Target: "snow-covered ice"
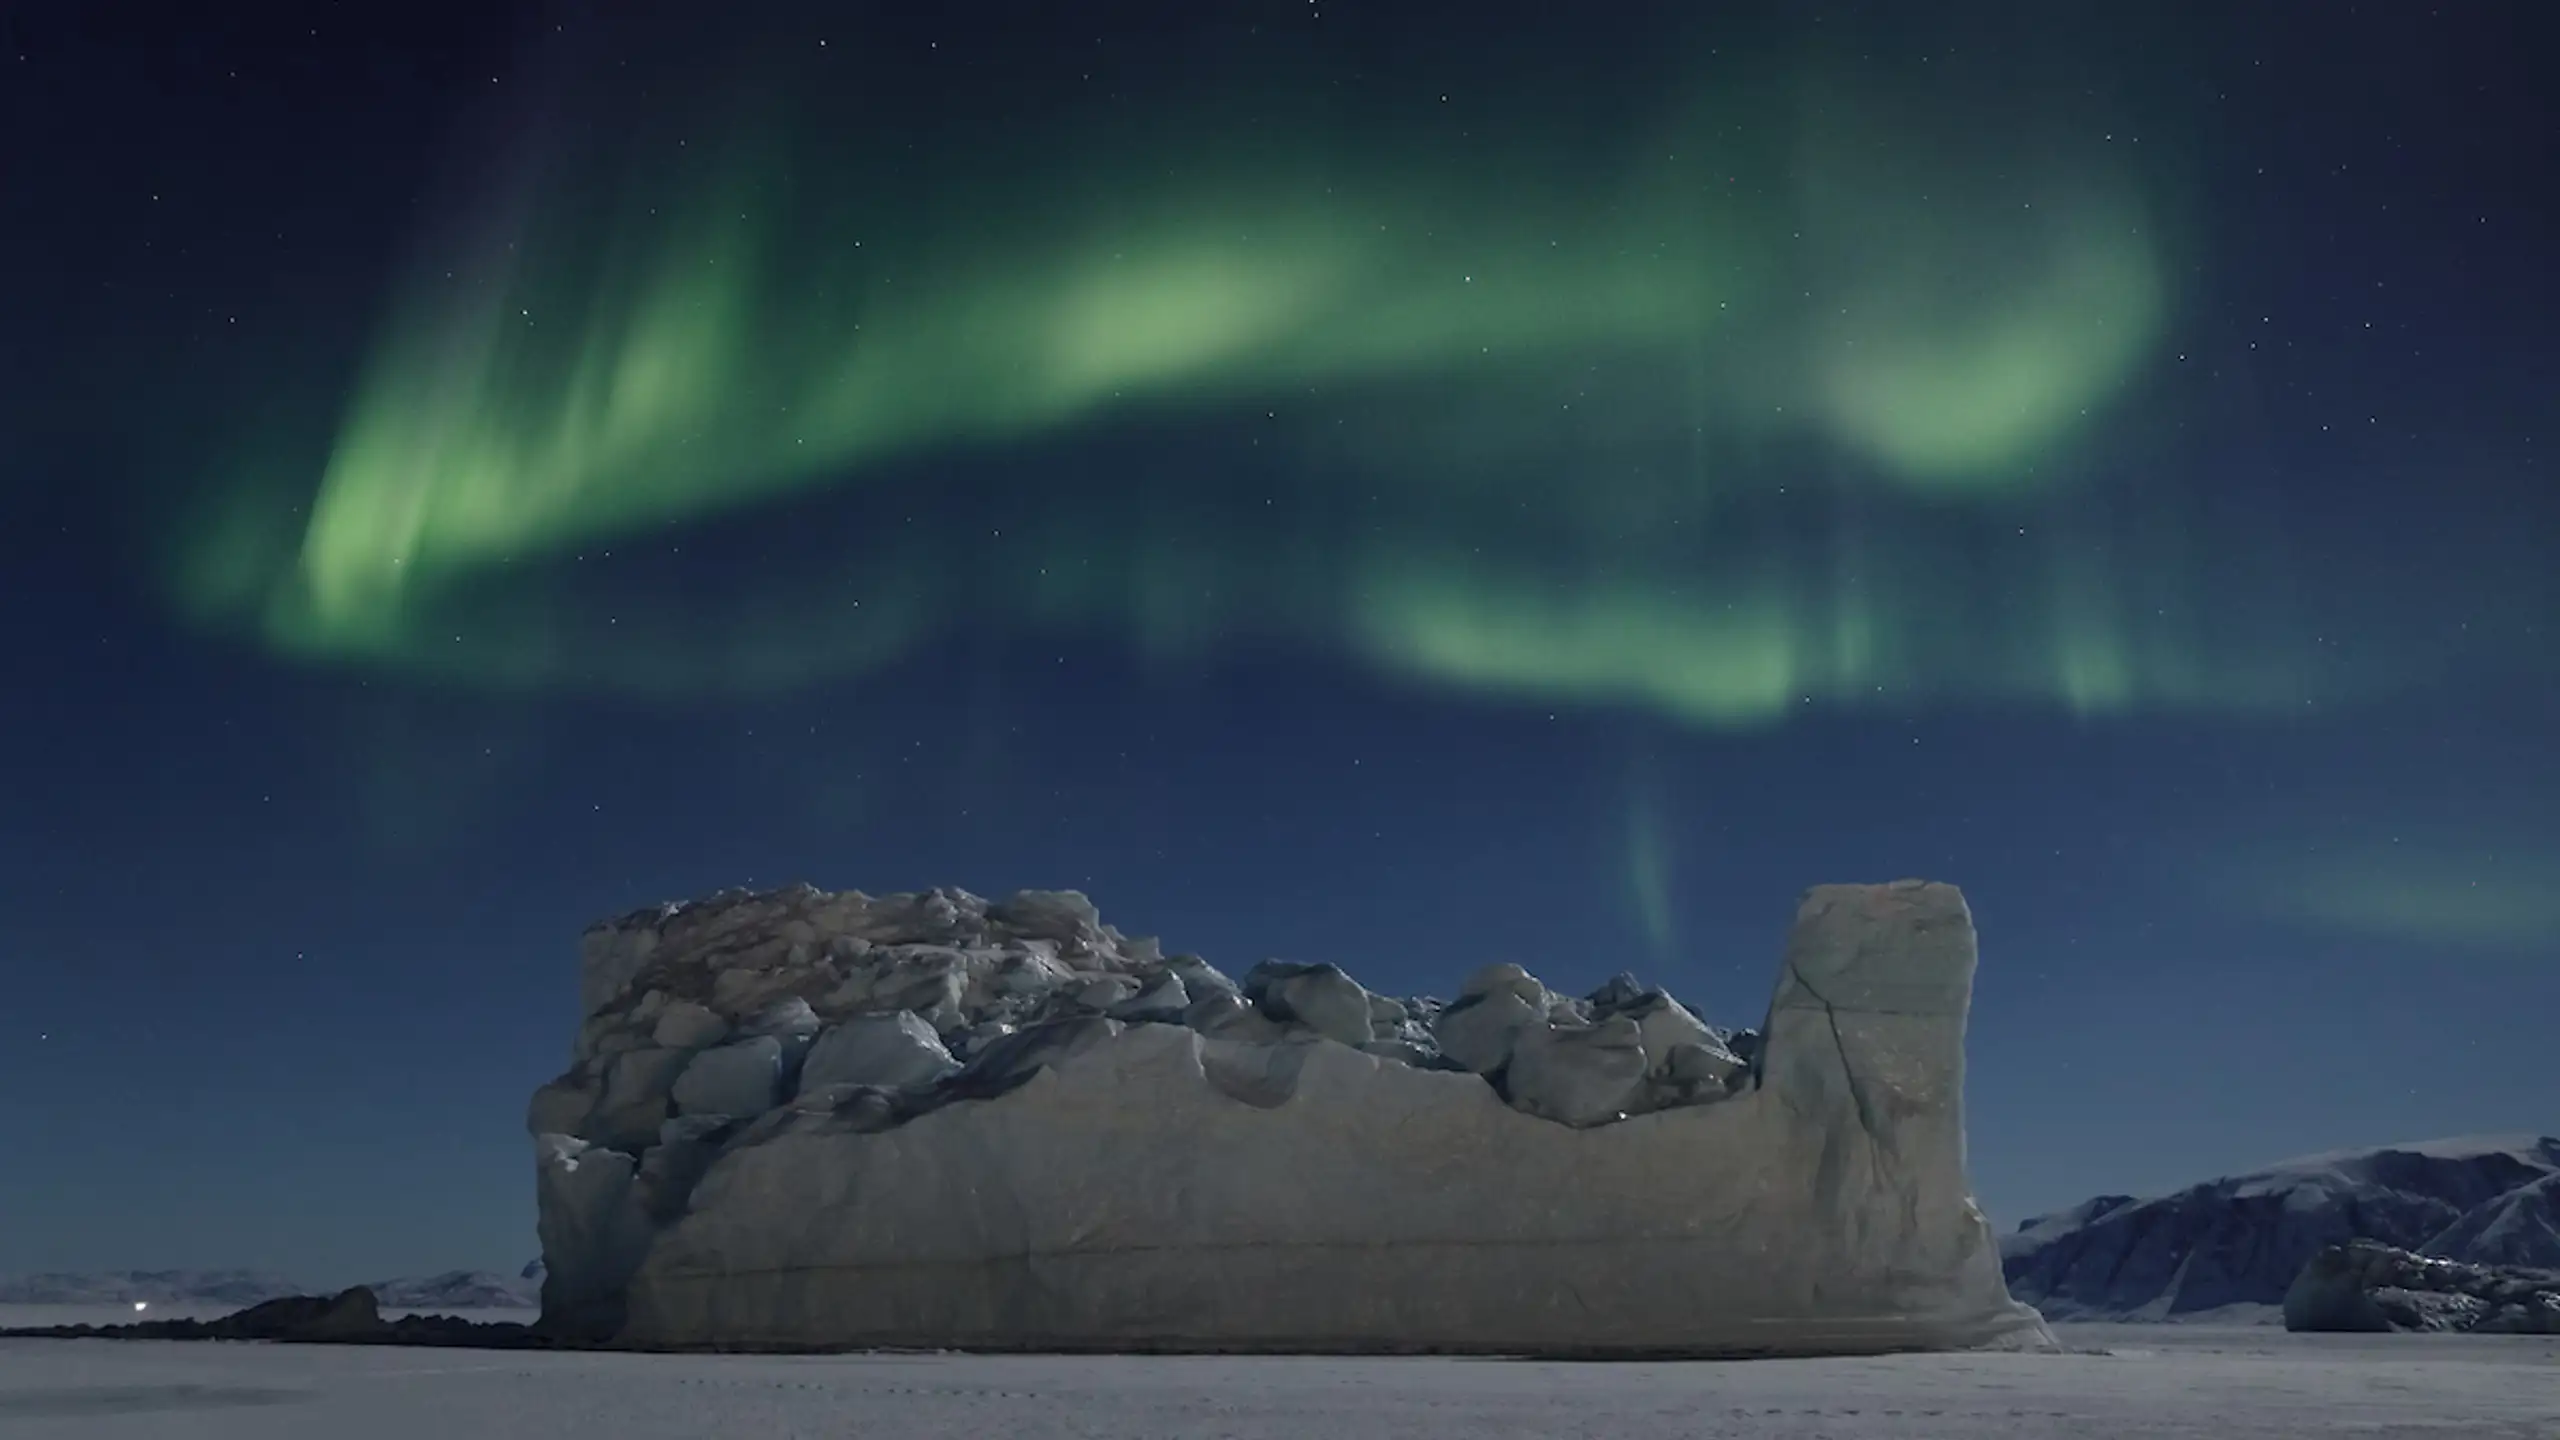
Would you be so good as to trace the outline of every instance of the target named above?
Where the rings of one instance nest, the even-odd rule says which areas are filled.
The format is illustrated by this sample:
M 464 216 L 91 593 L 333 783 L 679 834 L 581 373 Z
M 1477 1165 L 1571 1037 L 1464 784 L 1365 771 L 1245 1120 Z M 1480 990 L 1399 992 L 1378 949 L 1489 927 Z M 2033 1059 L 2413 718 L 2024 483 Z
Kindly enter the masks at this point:
M 197 1440 L 364 1436 L 379 1440 L 725 1436 L 1047 1440 L 1047 1436 L 1179 1440 L 1335 1440 L 1536 1437 L 1966 1440 L 2059 1436 L 2074 1440 L 2287 1440 L 2303 1437 L 2547 1440 L 2560 1435 L 2560 1339 L 2463 1336 L 2293 1336 L 2261 1328 L 2065 1326 L 2058 1331 L 2071 1354 L 1964 1353 L 1783 1361 L 1589 1364 L 1462 1359 L 862 1355 L 790 1357 L 523 1352 L 104 1341 L 0 1341 L 0 1431 L 15 1440 L 105 1440 L 182 1435 Z

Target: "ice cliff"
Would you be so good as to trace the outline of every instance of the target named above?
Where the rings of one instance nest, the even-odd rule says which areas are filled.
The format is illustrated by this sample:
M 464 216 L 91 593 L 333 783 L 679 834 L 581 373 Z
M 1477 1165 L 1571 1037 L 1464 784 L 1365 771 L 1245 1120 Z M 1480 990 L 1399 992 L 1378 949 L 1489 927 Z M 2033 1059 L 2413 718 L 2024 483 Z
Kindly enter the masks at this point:
M 2007 1295 L 1993 1239 L 1967 1191 L 1960 1091 L 1976 937 L 1955 888 L 1911 881 L 1806 892 L 1763 1029 L 1728 1033 L 1623 974 L 1586 998 L 1555 994 L 1515 964 L 1480 969 L 1451 1001 L 1373 995 L 1335 966 L 1265 962 L 1240 979 L 1104 925 L 1082 894 L 1028 891 L 993 904 L 956 889 L 878 898 L 798 888 L 652 909 L 591 929 L 583 945 L 583 1023 L 567 1070 L 531 1100 L 547 1329 L 642 1347 L 1417 1350 L 1562 1353 L 1818 1353 L 2043 1341 L 2039 1318 Z

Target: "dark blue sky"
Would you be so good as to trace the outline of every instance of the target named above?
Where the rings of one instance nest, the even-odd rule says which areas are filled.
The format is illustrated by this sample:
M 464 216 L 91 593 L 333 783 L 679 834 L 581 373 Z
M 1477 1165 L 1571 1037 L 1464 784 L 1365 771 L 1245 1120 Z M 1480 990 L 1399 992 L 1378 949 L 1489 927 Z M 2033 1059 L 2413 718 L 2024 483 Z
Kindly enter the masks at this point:
M 2535 6 L 1836 7 L 1632 8 L 1608 25 L 1336 5 L 1105 6 L 1069 31 L 1002 4 L 921 20 L 758 5 L 712 39 L 540 7 L 22 7 L 9 19 L 0 244 L 0 626 L 15 679 L 0 688 L 0 1270 L 256 1264 L 320 1280 L 519 1262 L 533 1250 L 523 1099 L 568 1053 L 579 928 L 634 906 L 737 884 L 1086 888 L 1114 923 L 1239 970 L 1265 954 L 1336 961 L 1379 991 L 1433 991 L 1498 958 L 1575 989 L 1635 968 L 1726 1024 L 1757 1023 L 1795 894 L 1808 883 L 1924 875 L 1964 886 L 1984 936 L 1969 1090 L 1976 1184 L 1997 1221 L 2332 1147 L 2560 1123 L 2548 1018 L 2560 1012 L 2560 622 L 2554 586 L 2560 119 L 2530 85 L 2549 36 Z M 444 374 L 380 358 L 470 309 L 421 285 L 455 255 L 539 252 L 529 294 L 610 310 L 588 283 L 654 210 L 706 192 L 638 147 L 725 97 L 772 92 L 747 200 L 781 297 L 750 329 L 789 363 L 702 390 L 701 435 L 821 356 L 834 230 L 876 194 L 900 197 L 901 284 L 1036 299 L 923 262 L 985 241 L 998 275 L 1042 275 L 1048 252 L 991 220 L 1021 186 L 1125 206 L 1163 134 L 1202 130 L 1166 206 L 1305 161 L 1351 190 L 1371 150 L 1458 234 L 1534 221 L 1629 266 L 1629 236 L 1717 184 L 1699 233 L 1767 262 L 1735 288 L 1744 339 L 1663 349 L 1641 322 L 1563 336 L 1595 291 L 1485 333 L 1546 351 L 1495 376 L 1441 354 L 1479 317 L 1397 312 L 1405 253 L 1342 315 L 1201 353 L 1192 312 L 1262 304 L 1286 268 L 1230 292 L 1176 265 L 1113 291 L 1098 332 L 1138 358 L 1056 424 L 979 413 L 879 456 L 853 442 L 791 483 L 582 530 L 511 535 L 503 561 L 451 567 L 397 637 L 297 628 L 224 518 L 254 511 L 302 546 L 368 408 L 416 424 Z M 1824 344 L 1901 344 L 1924 379 L 1965 371 L 1966 318 L 2036 291 L 2041 251 L 1989 213 L 2032 172 L 2022 205 L 2140 201 L 2145 335 L 2060 401 L 2124 281 L 2018 304 L 2028 357 L 1935 409 L 2067 406 L 2068 423 L 1942 464 L 1931 405 L 1800 434 L 1760 428 Z M 1980 205 L 1938 236 L 1822 190 L 1836 116 L 1872 101 L 1943 130 L 1944 204 Z M 1671 52 L 1700 64 L 1714 169 L 1574 200 L 1578 178 L 1652 142 L 1633 96 L 1683 93 Z M 1708 632 L 1758 602 L 1795 627 L 1784 701 Z M 725 463 L 651 453 L 598 483 L 734 485 Z M 1090 191 L 1009 137 L 1089 124 Z M 1901 331 L 1829 332 L 1809 274 L 1900 318 Z M 453 425 L 514 423 L 539 401 L 540 355 Z M 1428 632 L 1390 604 L 1421 573 L 1466 575 Z M 1022 577 L 1071 561 L 1144 595 L 1059 597 Z M 811 61 L 819 37 L 873 66 L 857 113 Z M 907 367 L 987 307 L 909 311 Z M 1721 478 L 1703 512 L 1663 454 L 1713 451 Z M 1272 119 L 1342 91 L 1318 141 Z M 1798 69 L 1838 108 L 1751 89 Z M 1661 532 L 1701 514 L 1735 518 L 1695 550 Z M 1393 332 L 1413 354 L 1363 372 L 1361 340 Z M 1095 51 L 1143 57 L 1091 102 Z M 201 578 L 235 559 L 260 603 Z

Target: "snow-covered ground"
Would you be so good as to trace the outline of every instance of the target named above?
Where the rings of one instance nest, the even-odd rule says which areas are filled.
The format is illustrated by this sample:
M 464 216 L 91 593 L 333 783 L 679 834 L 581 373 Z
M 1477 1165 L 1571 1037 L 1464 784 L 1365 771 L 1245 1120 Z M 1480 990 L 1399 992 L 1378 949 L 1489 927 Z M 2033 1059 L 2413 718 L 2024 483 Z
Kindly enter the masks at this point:
M 881 1355 L 810 1357 L 672 1356 L 96 1341 L 0 1340 L 0 1431 L 17 1440 L 185 1436 L 209 1440 L 363 1435 L 387 1440 L 594 1436 L 633 1440 L 699 1436 L 830 1437 L 1187 1440 L 1337 1440 L 1529 1437 L 2001 1440 L 2001 1436 L 2097 1440 L 2433 1437 L 2437 1440 L 2547 1440 L 2560 1435 L 2560 1340 L 2469 1336 L 2292 1336 L 2263 1328 L 2069 1326 L 2066 1355 L 1935 1355 L 1856 1360 L 1597 1364 L 1431 1359 L 1020 1357 Z

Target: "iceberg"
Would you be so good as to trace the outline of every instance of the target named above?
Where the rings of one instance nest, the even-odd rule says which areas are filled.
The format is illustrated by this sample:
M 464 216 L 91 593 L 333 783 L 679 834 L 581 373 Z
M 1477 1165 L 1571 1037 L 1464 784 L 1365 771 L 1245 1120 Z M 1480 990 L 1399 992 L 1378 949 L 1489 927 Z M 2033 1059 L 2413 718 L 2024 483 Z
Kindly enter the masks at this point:
M 800 887 L 655 908 L 591 929 L 583 947 L 584 1020 L 567 1070 L 532 1099 L 546 1332 L 638 1348 L 1437 1352 L 1569 1355 L 1764 1355 L 2052 1344 L 2037 1313 L 2008 1295 L 1994 1239 L 1964 1176 L 1963 1040 L 1977 950 L 1969 909 L 1951 885 L 1904 882 L 1816 887 L 1802 898 L 1764 1025 L 1724 1031 L 1625 974 L 1585 997 L 1557 994 L 1515 964 L 1479 970 L 1452 1000 L 1374 995 L 1335 965 L 1265 962 L 1234 981 L 1203 960 L 1122 935 L 1077 892 L 1025 892 L 995 903 L 952 889 L 878 897 Z

